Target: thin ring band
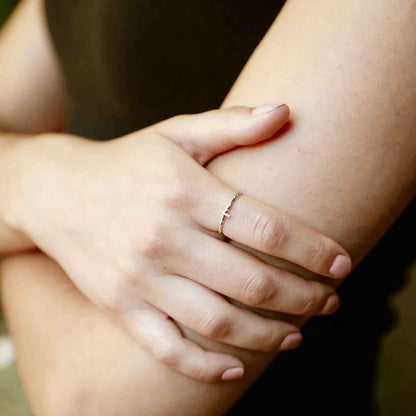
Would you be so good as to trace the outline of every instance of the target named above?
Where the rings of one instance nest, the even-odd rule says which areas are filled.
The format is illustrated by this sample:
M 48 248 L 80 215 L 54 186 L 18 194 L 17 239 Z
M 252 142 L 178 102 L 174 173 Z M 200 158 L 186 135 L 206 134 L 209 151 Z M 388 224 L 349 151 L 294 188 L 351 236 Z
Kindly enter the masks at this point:
M 233 206 L 236 201 L 243 193 L 238 191 L 237 191 L 232 198 L 230 202 L 224 211 L 221 212 L 221 216 L 219 224 L 218 231 L 220 235 L 223 234 L 223 229 L 226 219 L 230 217 L 230 213 Z

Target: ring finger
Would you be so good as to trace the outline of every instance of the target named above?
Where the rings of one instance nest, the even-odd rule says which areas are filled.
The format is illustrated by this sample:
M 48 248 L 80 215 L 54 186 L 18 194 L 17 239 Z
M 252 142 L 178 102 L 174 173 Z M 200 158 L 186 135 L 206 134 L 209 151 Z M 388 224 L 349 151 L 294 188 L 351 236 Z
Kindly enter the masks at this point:
M 248 305 L 285 313 L 299 315 L 329 314 L 335 312 L 339 304 L 339 297 L 332 288 L 327 285 L 313 281 L 309 281 L 287 271 L 266 264 L 247 252 L 210 236 L 198 230 L 190 230 L 176 239 L 176 244 L 182 245 L 178 255 L 171 259 L 170 270 L 208 287 L 214 291 Z
M 192 205 L 190 214 L 197 223 L 207 229 L 213 231 L 218 230 L 219 220 L 222 219 L 221 231 L 224 235 L 233 240 L 266 254 L 285 259 L 315 273 L 335 278 L 343 278 L 351 271 L 351 260 L 346 252 L 338 243 L 296 220 L 289 215 L 247 195 L 243 195 L 236 199 L 237 193 L 220 182 L 209 177 L 207 182 L 201 183 L 201 192 L 196 194 L 204 196 L 197 203 Z

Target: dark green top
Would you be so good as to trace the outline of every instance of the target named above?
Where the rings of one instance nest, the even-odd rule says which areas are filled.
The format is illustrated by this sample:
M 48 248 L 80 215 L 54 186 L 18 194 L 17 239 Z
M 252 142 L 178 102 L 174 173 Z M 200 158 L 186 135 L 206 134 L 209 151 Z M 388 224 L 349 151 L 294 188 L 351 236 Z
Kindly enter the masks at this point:
M 110 139 L 141 128 L 176 114 L 199 112 L 219 106 L 254 49 L 278 14 L 282 0 L 257 0 L 252 2 L 237 0 L 191 0 L 187 1 L 151 0 L 46 0 L 48 22 L 65 74 L 68 94 L 69 132 L 100 140 Z

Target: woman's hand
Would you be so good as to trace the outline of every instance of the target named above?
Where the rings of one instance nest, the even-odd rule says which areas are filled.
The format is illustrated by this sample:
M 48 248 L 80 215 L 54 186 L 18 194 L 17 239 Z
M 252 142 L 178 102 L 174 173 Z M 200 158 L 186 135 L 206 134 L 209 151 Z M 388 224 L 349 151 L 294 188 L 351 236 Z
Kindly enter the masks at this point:
M 183 337 L 174 320 L 207 337 L 238 347 L 262 351 L 295 348 L 302 340 L 297 327 L 288 323 L 265 318 L 230 304 L 222 295 L 251 306 L 294 314 L 312 315 L 332 313 L 338 307 L 338 298 L 333 289 L 320 283 L 305 280 L 288 272 L 271 267 L 245 252 L 224 242 L 217 232 L 220 215 L 236 192 L 200 166 L 216 155 L 240 145 L 253 145 L 271 137 L 288 121 L 289 111 L 286 106 L 266 106 L 259 110 L 237 107 L 194 115 L 181 115 L 110 142 L 95 142 L 69 135 L 45 135 L 33 140 L 30 171 L 24 175 L 14 201 L 10 223 L 30 237 L 36 245 L 59 263 L 77 286 L 89 299 L 111 311 L 122 321 L 130 333 L 160 361 L 189 376 L 205 381 L 240 378 L 243 373 L 243 363 L 235 357 L 207 351 Z M 254 249 L 289 260 L 317 273 L 338 278 L 347 275 L 351 266 L 348 255 L 338 244 L 269 206 L 244 194 L 238 199 L 224 225 L 224 235 Z

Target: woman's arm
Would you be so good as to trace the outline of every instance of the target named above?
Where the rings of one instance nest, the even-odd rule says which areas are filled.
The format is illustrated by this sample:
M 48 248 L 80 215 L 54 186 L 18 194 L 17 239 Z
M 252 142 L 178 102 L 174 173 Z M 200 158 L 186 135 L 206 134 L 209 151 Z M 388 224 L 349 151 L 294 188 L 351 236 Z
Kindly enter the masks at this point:
M 390 225 L 413 196 L 415 191 L 416 164 L 416 9 L 414 1 L 392 2 L 388 0 L 366 3 L 356 0 L 346 3 L 340 0 L 322 0 L 318 2 L 290 0 L 253 55 L 225 101 L 226 106 L 236 103 L 253 104 L 279 98 L 291 104 L 293 125 L 280 139 L 252 149 L 237 150 L 218 158 L 208 168 L 230 183 L 252 193 L 261 199 L 292 213 L 316 228 L 332 236 L 347 248 L 357 262 L 364 256 Z M 245 167 L 250 164 L 250 173 Z
M 348 250 L 356 264 L 365 256 L 415 195 L 416 187 L 416 37 L 416 9 L 414 1 L 392 2 L 388 0 L 366 3 L 356 0 L 346 3 L 340 0 L 322 0 L 318 1 L 290 0 L 252 56 L 224 102 L 225 106 L 241 103 L 253 105 L 282 98 L 293 107 L 292 126 L 274 140 L 252 148 L 238 149 L 218 157 L 207 166 L 209 170 L 233 186 L 296 216 L 303 221 L 335 239 Z M 244 391 L 246 381 L 222 388 L 229 400 L 219 405 L 215 398 L 217 392 L 200 394 L 201 404 L 207 415 L 217 414 Z M 267 358 L 254 355 L 244 357 L 248 368 L 248 379 L 253 380 L 266 366 Z M 322 256 L 322 250 L 318 247 L 310 253 L 312 258 Z M 273 264 L 285 264 L 277 259 L 267 258 Z
M 338 297 L 330 287 L 277 270 L 217 238 L 211 233 L 218 230 L 218 214 L 236 192 L 199 165 L 237 146 L 254 145 L 276 133 L 288 121 L 289 113 L 286 105 L 268 105 L 254 110 L 242 106 L 192 115 L 177 116 L 111 141 L 102 143 L 67 134 L 49 134 L 25 137 L 4 134 L 0 139 L 0 221 L 10 226 L 3 228 L 1 244 L 7 249 L 30 248 L 14 230 L 20 230 L 46 254 L 57 261 L 84 295 L 119 319 L 128 331 L 159 360 L 185 374 L 206 381 L 230 380 L 243 375 L 243 362 L 222 354 L 209 353 L 184 338 L 172 319 L 207 337 L 238 347 L 259 351 L 294 348 L 303 340 L 296 326 L 259 316 L 229 304 L 220 294 L 229 296 L 243 303 L 281 312 L 304 315 L 332 313 L 338 307 Z M 351 262 L 344 250 L 334 242 L 261 202 L 244 195 L 239 200 L 240 222 L 233 221 L 234 229 L 228 227 L 225 235 L 253 248 L 288 259 L 312 271 L 331 277 L 345 277 L 351 269 Z M 277 220 L 291 226 L 291 243 L 284 250 L 266 245 L 245 222 L 247 216 Z M 327 249 L 321 263 L 309 264 L 309 250 L 319 243 Z M 268 276 L 270 293 L 258 292 L 258 276 Z M 16 41 L 18 50 L 24 39 L 11 38 L 3 51 Z M 40 70 L 42 61 L 32 63 Z M 22 23 L 18 19 L 11 32 Z M 16 57 L 17 71 L 22 70 Z M 19 107 L 13 101 L 10 107 Z M 19 84 L 15 96 L 19 97 Z
M 21 0 L 10 18 L 1 29 L 0 48 L 0 131 L 7 131 L 25 134 L 34 134 L 61 130 L 65 123 L 63 80 L 62 73 L 52 42 L 48 33 L 43 0 Z
M 373 2 L 330 0 L 310 1 L 290 0 L 250 59 L 224 102 L 225 107 L 236 102 L 253 105 L 258 102 L 272 101 L 279 97 L 291 104 L 293 125 L 276 140 L 248 149 L 239 149 L 218 157 L 207 168 L 230 184 L 296 216 L 301 220 L 330 236 L 348 249 L 355 265 L 364 257 L 416 194 L 416 9 L 414 1 L 392 2 L 388 0 Z M 252 367 L 257 374 L 264 368 L 253 356 Z M 281 261 L 269 258 L 270 263 L 282 265 Z M 318 247 L 314 254 L 321 253 Z
M 283 137 L 266 145 L 235 151 L 220 157 L 208 168 L 234 186 L 265 200 L 275 206 L 293 213 L 311 225 L 331 235 L 350 250 L 356 262 L 362 258 L 413 196 L 415 181 L 415 114 L 416 105 L 414 68 L 416 64 L 416 15 L 413 1 L 403 1 L 400 6 L 388 0 L 369 3 L 326 0 L 311 2 L 291 0 L 244 70 L 226 102 L 257 103 L 282 97 L 295 108 L 293 125 Z M 78 324 L 68 338 L 73 345 L 63 344 L 61 353 L 70 354 L 77 349 L 96 348 L 101 354 L 85 361 L 75 360 L 68 366 L 59 366 L 55 377 L 67 380 L 72 377 L 73 397 L 86 400 L 93 406 L 102 406 L 100 415 L 109 409 L 122 409 L 119 413 L 134 414 L 146 409 L 147 414 L 210 415 L 222 413 L 240 396 L 271 359 L 271 355 L 244 353 L 240 355 L 248 366 L 248 374 L 242 381 L 227 385 L 204 385 L 185 378 L 148 359 L 145 353 L 132 347 L 128 338 L 95 312 L 86 307 L 83 314 L 93 319 L 86 325 Z M 29 354 L 21 354 L 21 367 L 28 375 L 34 368 Z M 66 316 L 65 310 L 53 317 L 58 326 L 71 324 L 73 315 Z M 14 304 L 23 304 L 32 298 L 21 291 Z M 63 275 L 43 265 L 38 273 Z M 55 394 L 65 397 L 65 389 L 55 382 Z M 321 249 L 311 250 L 311 258 L 319 258 Z M 61 357 L 51 347 L 48 359 Z M 109 393 L 109 385 L 122 387 Z M 20 316 L 22 321 L 30 319 L 23 311 Z M 31 334 L 31 342 L 39 341 L 36 334 Z M 39 331 L 44 325 L 39 314 Z M 77 294 L 72 306 L 81 301 Z M 45 279 L 45 288 L 54 279 Z M 16 273 L 17 269 L 10 266 L 9 273 Z M 70 296 L 65 288 L 63 296 Z
M 15 155 L 20 145 L 17 141 L 26 141 L 36 134 L 60 130 L 65 123 L 63 84 L 61 71 L 47 29 L 42 0 L 23 0 L 18 5 L 12 16 L 1 29 L 0 46 L 0 212 L 6 201 L 1 200 L 10 175 L 18 175 L 17 167 L 13 163 L 16 159 Z M 0 253 L 33 248 L 33 243 L 21 233 L 17 232 L 6 225 L 4 218 L 0 215 Z

